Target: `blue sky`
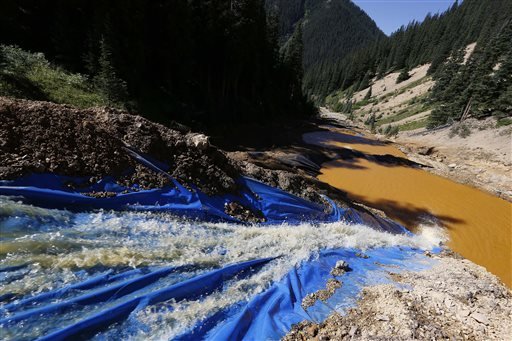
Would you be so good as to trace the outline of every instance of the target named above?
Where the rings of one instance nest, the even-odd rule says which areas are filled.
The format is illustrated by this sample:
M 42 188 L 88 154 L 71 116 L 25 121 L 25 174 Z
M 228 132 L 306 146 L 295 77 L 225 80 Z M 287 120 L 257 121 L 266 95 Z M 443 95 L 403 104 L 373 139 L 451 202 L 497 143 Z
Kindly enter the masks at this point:
M 353 2 L 366 12 L 376 23 L 382 31 L 388 35 L 395 31 L 401 26 L 406 24 L 413 20 L 422 21 L 429 12 L 433 14 L 438 12 L 442 12 L 449 8 L 454 2 L 454 0 L 353 0 Z

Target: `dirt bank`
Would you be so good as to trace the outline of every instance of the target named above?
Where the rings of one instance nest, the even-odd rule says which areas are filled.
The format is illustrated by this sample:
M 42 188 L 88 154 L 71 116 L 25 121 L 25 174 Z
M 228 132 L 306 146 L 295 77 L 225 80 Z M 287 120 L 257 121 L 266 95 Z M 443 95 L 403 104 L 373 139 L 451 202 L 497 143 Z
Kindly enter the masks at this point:
M 483 268 L 469 261 L 456 256 L 449 252 L 444 252 L 440 255 L 431 256 L 438 262 L 431 268 L 421 272 L 389 273 L 395 283 L 366 287 L 362 292 L 356 307 L 349 310 L 344 316 L 334 312 L 325 322 L 318 324 L 307 321 L 297 324 L 283 340 L 289 341 L 294 340 L 408 340 L 460 339 L 469 340 L 507 340 L 512 334 L 512 293 L 500 283 L 498 279 Z
M 237 192 L 236 179 L 242 175 L 250 176 L 263 182 L 315 202 L 324 203 L 321 193 L 328 195 L 344 206 L 348 205 L 344 193 L 320 182 L 300 169 L 301 165 L 297 163 L 281 168 L 264 167 L 265 163 L 253 164 L 247 158 L 232 156 L 211 144 L 208 137 L 201 134 L 185 132 L 179 125 L 174 129 L 155 123 L 136 115 L 108 108 L 77 109 L 73 107 L 44 102 L 11 99 L 0 96 L 0 179 L 11 179 L 32 173 L 53 173 L 62 175 L 91 177 L 91 183 L 106 175 L 115 176 L 122 185 L 140 184 L 142 188 L 153 188 L 171 184 L 168 178 L 145 167 L 133 160 L 126 149 L 127 145 L 169 166 L 166 170 L 171 176 L 185 185 L 194 185 L 204 192 L 211 195 Z
M 129 169 L 135 169 L 135 173 L 130 175 L 125 181 L 136 182 L 146 188 L 159 187 L 167 182 L 161 176 L 141 166 L 131 158 L 125 148 L 126 144 L 171 166 L 168 172 L 175 178 L 187 183 L 193 183 L 206 193 L 232 192 L 235 188 L 234 178 L 238 173 L 237 167 L 223 153 L 209 144 L 207 138 L 200 135 L 183 133 L 151 122 L 139 116 L 107 108 L 95 108 L 82 110 L 71 107 L 43 102 L 38 102 L 0 98 L 0 152 L 1 158 L 0 179 L 10 179 L 34 172 L 41 173 L 49 172 L 62 175 L 81 176 L 92 176 L 93 180 L 108 175 L 120 177 Z
M 490 118 L 482 121 L 471 119 L 466 121 L 462 124 L 467 127 L 469 136 L 462 137 L 453 133 L 453 126 L 430 131 L 423 129 L 402 133 L 395 140 L 401 147 L 401 149 L 410 159 L 429 166 L 428 170 L 434 173 L 451 179 L 460 183 L 467 184 L 512 202 L 512 179 L 510 175 L 512 171 L 512 126 L 496 128 L 496 119 Z

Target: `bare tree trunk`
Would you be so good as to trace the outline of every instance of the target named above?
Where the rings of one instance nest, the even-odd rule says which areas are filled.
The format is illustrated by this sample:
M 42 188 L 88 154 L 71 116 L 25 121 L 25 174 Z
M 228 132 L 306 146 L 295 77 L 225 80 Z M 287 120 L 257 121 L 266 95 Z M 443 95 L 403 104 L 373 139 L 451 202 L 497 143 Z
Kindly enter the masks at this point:
M 459 121 L 461 122 L 465 120 L 469 115 L 469 114 L 471 107 L 472 98 L 470 98 Z

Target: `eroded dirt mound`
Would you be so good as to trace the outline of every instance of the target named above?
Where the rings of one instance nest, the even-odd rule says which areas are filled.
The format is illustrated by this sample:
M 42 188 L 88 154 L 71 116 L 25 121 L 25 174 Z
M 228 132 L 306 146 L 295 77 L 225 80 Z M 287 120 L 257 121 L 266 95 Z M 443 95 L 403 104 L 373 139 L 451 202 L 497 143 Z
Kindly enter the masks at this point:
M 326 203 L 320 194 L 326 194 L 344 207 L 347 200 L 344 193 L 335 189 L 296 169 L 269 169 L 258 166 L 242 158 L 232 157 L 209 143 L 208 138 L 202 134 L 186 133 L 154 123 L 139 116 L 108 108 L 78 109 L 74 107 L 43 102 L 10 99 L 0 96 L 0 179 L 12 179 L 32 173 L 50 173 L 73 176 L 91 176 L 91 183 L 107 175 L 118 177 L 116 181 L 125 186 L 138 185 L 143 189 L 163 187 L 170 184 L 169 178 L 153 171 L 135 161 L 125 149 L 127 145 L 169 166 L 168 173 L 184 185 L 194 185 L 208 195 L 237 192 L 235 179 L 243 174 L 317 203 Z M 105 196 L 109 193 L 90 193 L 95 196 Z
M 210 145 L 206 137 L 198 134 L 186 134 L 149 121 L 139 116 L 107 108 L 95 108 L 84 110 L 50 103 L 0 98 L 0 179 L 11 179 L 34 172 L 41 173 L 51 172 L 62 175 L 103 177 L 107 175 L 120 176 L 129 169 L 134 169 L 135 173 L 123 179 L 127 183 L 138 183 L 144 188 L 160 187 L 168 182 L 167 179 L 144 167 L 139 166 L 128 154 L 124 147 L 126 144 L 163 162 L 170 166 L 169 173 L 184 184 L 194 184 L 207 194 L 233 192 L 236 188 L 234 179 L 240 174 L 232 161 L 221 151 Z

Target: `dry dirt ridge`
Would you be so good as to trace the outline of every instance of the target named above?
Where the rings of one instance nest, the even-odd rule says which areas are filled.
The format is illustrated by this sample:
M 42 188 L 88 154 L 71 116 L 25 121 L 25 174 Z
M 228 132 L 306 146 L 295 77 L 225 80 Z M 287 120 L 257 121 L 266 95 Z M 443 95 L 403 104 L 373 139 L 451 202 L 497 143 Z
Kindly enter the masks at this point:
M 512 333 L 512 293 L 494 276 L 478 265 L 446 251 L 439 255 L 427 254 L 437 262 L 431 269 L 418 272 L 392 273 L 388 274 L 396 283 L 367 287 L 363 289 L 356 307 L 349 310 L 344 316 L 334 312 L 325 322 L 318 324 L 306 321 L 295 326 L 283 340 L 287 341 L 298 340 L 510 340 Z
M 299 169 L 284 170 L 263 168 L 239 158 L 230 156 L 210 143 L 208 137 L 204 135 L 171 128 L 150 121 L 136 115 L 108 108 L 77 109 L 73 107 L 45 102 L 0 98 L 0 180 L 12 179 L 32 173 L 52 173 L 71 176 L 91 176 L 91 183 L 105 176 L 114 176 L 121 185 L 137 184 L 146 189 L 172 185 L 168 176 L 153 171 L 134 161 L 125 148 L 126 144 L 170 166 L 167 172 L 184 185 L 194 185 L 207 194 L 212 195 L 237 192 L 236 179 L 241 175 L 246 175 L 314 202 L 325 203 L 321 194 L 326 194 L 343 206 L 347 206 L 344 193 L 320 182 Z M 257 220 L 258 212 L 248 212 L 235 204 L 226 207 L 226 212 L 247 221 Z M 108 196 L 110 193 L 88 193 L 94 196 Z M 79 184 L 68 183 L 69 187 L 79 187 Z M 131 168 L 133 172 L 125 174 Z

